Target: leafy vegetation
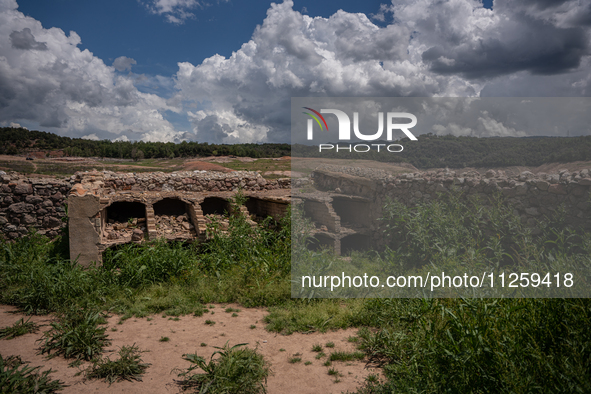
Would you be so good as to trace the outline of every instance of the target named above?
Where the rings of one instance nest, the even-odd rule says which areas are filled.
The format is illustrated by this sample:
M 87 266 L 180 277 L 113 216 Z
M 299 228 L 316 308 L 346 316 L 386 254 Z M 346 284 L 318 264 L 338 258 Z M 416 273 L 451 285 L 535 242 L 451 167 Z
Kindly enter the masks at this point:
M 23 318 L 21 318 L 11 326 L 0 329 L 0 339 L 12 339 L 16 337 L 24 335 L 28 333 L 34 333 L 39 330 L 39 326 L 35 322 L 31 322 L 29 318 L 25 322 Z
M 127 380 L 129 381 L 134 380 L 141 381 L 143 375 L 150 364 L 142 362 L 140 355 L 141 352 L 136 345 L 124 346 L 118 351 L 119 358 L 113 361 L 108 357 L 99 357 L 92 360 L 92 365 L 88 367 L 85 372 L 86 379 L 103 379 L 110 384 L 118 381 Z
M 40 393 L 55 393 L 62 390 L 65 386 L 62 381 L 50 379 L 49 374 L 53 371 L 49 370 L 41 372 L 41 367 L 30 367 L 27 363 L 23 362 L 19 356 L 13 356 L 3 357 L 0 353 L 0 392 L 5 393 L 33 394 Z
M 209 362 L 195 354 L 185 354 L 183 358 L 192 364 L 186 371 L 179 371 L 178 376 L 183 378 L 180 385 L 184 389 L 202 393 L 209 392 L 213 393 L 242 394 L 256 394 L 266 392 L 264 385 L 270 372 L 269 367 L 262 356 L 255 350 L 243 347 L 247 344 L 238 344 L 231 347 L 227 343 L 223 348 L 217 347 L 218 351 L 214 352 Z M 203 373 L 192 372 L 200 367 Z
M 431 168 L 497 167 L 516 166 L 539 166 L 546 163 L 562 162 L 585 161 L 591 160 L 591 136 L 571 137 L 529 137 L 525 138 L 503 137 L 483 138 L 471 137 L 439 136 L 431 134 L 425 134 L 417 137 L 419 141 L 401 140 L 404 147 L 402 152 L 394 154 L 382 151 L 379 153 L 375 150 L 363 153 L 331 150 L 318 153 L 318 147 L 313 146 L 295 145 L 292 150 L 292 157 L 313 157 L 334 158 L 356 160 L 372 160 L 384 162 L 407 162 L 420 169 Z M 375 141 L 375 143 L 389 143 L 386 141 Z
M 71 156 L 111 158 L 124 158 L 137 160 L 145 158 L 165 158 L 207 156 L 228 155 L 257 158 L 266 157 L 281 157 L 290 155 L 290 145 L 269 143 L 261 144 L 214 144 L 194 142 L 183 142 L 179 144 L 170 143 L 137 141 L 133 142 L 122 141 L 114 142 L 107 140 L 96 141 L 77 138 L 62 137 L 52 133 L 40 131 L 28 130 L 20 128 L 2 127 L 0 131 L 0 141 L 4 141 L 0 148 L 0 154 L 17 154 L 29 151 L 49 150 L 63 150 L 66 155 Z
M 359 393 L 422 392 L 591 392 L 591 299 L 313 299 L 290 299 L 291 216 L 278 224 L 269 220 L 254 229 L 239 215 L 231 215 L 228 233 L 217 231 L 214 222 L 210 228 L 212 240 L 201 245 L 167 244 L 156 241 L 140 246 L 125 246 L 106 253 L 102 267 L 83 268 L 65 259 L 55 244 L 35 234 L 12 242 L 0 241 L 0 301 L 14 305 L 29 313 L 59 312 L 61 317 L 44 338 L 43 351 L 81 359 L 97 358 L 106 339 L 97 310 L 109 310 L 127 317 L 158 313 L 162 315 L 203 314 L 211 302 L 238 303 L 244 306 L 268 306 L 270 314 L 264 318 L 269 330 L 282 333 L 321 331 L 352 327 L 359 327 L 357 344 L 368 361 L 382 366 L 384 380 L 369 379 Z M 386 207 L 382 223 L 391 241 L 382 255 L 352 255 L 350 260 L 315 251 L 312 268 L 320 272 L 328 267 L 353 267 L 352 262 L 374 259 L 385 270 L 400 267 L 417 270 L 434 265 L 452 267 L 467 264 L 483 267 L 542 267 L 546 270 L 569 261 L 588 268 L 591 255 L 591 236 L 568 228 L 559 217 L 539 224 L 540 233 L 534 235 L 498 201 L 487 205 L 451 195 L 428 204 L 421 204 L 411 209 L 392 202 Z M 186 355 L 193 365 L 182 373 L 189 389 L 214 391 L 214 386 L 231 393 L 235 384 L 251 384 L 253 392 L 262 392 L 269 367 L 259 354 L 246 348 L 225 346 L 208 362 L 196 355 Z M 319 344 L 313 347 L 326 366 L 350 356 L 336 352 L 327 356 Z M 77 345 L 83 342 L 94 344 L 90 352 Z M 293 222 L 297 242 L 301 225 Z M 361 358 L 361 353 L 353 352 L 351 358 Z
M 86 360 L 90 360 L 96 357 L 102 353 L 104 347 L 110 343 L 110 341 L 105 333 L 107 327 L 99 327 L 99 324 L 105 323 L 103 316 L 100 312 L 89 310 L 72 310 L 63 314 L 58 322 L 51 323 L 52 329 L 44 333 L 40 350 L 41 355 L 46 353 L 50 356 L 54 355 L 62 355 L 66 358 L 73 358 Z

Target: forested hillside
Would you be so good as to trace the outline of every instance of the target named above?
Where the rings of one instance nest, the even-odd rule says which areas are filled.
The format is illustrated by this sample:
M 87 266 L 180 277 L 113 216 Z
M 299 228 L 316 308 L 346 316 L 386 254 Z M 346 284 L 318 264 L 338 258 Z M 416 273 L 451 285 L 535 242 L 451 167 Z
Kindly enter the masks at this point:
M 126 141 L 113 142 L 109 140 L 96 141 L 77 138 L 62 137 L 52 133 L 5 127 L 0 129 L 0 154 L 21 154 L 33 151 L 40 151 L 63 150 L 66 156 L 137 159 L 148 158 L 163 158 L 229 155 L 258 158 L 265 157 L 281 157 L 290 155 L 290 144 L 236 144 L 232 145 L 222 144 L 213 144 L 194 142 L 183 142 L 179 144 L 170 143 L 136 141 L 132 142 Z
M 131 142 L 113 142 L 109 140 L 96 141 L 76 138 L 62 137 L 52 133 L 15 128 L 0 128 L 0 154 L 23 154 L 33 151 L 61 150 L 68 156 L 134 159 L 151 158 L 163 158 L 232 155 L 243 157 L 279 157 L 292 155 L 300 157 L 319 157 L 349 159 L 364 159 L 388 162 L 408 162 L 420 169 L 439 167 L 459 168 L 472 167 L 536 166 L 547 163 L 591 160 L 591 136 L 575 137 L 480 138 L 472 137 L 438 136 L 430 134 L 420 135 L 417 141 L 404 140 L 398 141 L 405 149 L 399 153 L 378 152 L 374 150 L 364 153 L 330 150 L 319 153 L 318 146 L 310 146 L 266 143 L 262 144 L 214 144 L 195 142 L 170 143 L 137 141 Z M 371 143 L 387 144 L 386 140 Z M 350 144 L 340 143 L 342 147 Z
M 559 162 L 567 162 L 591 160 L 591 136 L 577 137 L 531 137 L 523 138 L 501 137 L 489 138 L 442 136 L 428 134 L 419 136 L 417 141 L 411 141 L 407 139 L 397 142 L 405 148 L 399 153 L 384 152 L 384 146 L 379 154 L 375 149 L 364 153 L 350 153 L 341 149 L 338 153 L 335 149 L 329 150 L 324 150 L 320 155 L 318 146 L 308 146 L 298 145 L 293 147 L 291 156 L 306 157 L 326 157 L 346 159 L 368 159 L 386 162 L 408 162 L 420 169 L 447 167 L 452 168 L 475 167 L 536 166 L 546 163 Z M 370 142 L 376 144 L 390 144 L 386 141 Z M 346 146 L 350 145 L 340 142 L 339 146 Z

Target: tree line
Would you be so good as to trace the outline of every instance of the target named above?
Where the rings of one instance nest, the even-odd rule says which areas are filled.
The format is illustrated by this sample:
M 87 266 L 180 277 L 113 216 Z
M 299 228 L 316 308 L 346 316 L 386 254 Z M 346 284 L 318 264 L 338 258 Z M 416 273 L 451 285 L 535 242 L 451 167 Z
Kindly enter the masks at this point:
M 0 154 L 16 155 L 36 151 L 44 151 L 61 150 L 67 156 L 131 159 L 137 160 L 145 158 L 205 157 L 210 156 L 229 156 L 250 157 L 257 158 L 290 156 L 290 144 L 265 143 L 261 144 L 250 143 L 242 144 L 214 144 L 184 141 L 177 144 L 170 142 L 119 141 L 101 140 L 97 141 L 78 138 L 62 137 L 53 133 L 19 128 L 3 127 L 0 131 Z
M 453 168 L 477 167 L 536 166 L 546 163 L 559 162 L 586 161 L 591 160 L 591 136 L 569 137 L 494 137 L 490 138 L 443 136 L 428 134 L 418 136 L 418 142 L 405 139 L 395 142 L 403 146 L 403 151 L 398 153 L 389 153 L 382 147 L 380 153 L 374 148 L 367 152 L 349 152 L 345 150 L 326 150 L 319 152 L 318 146 L 295 145 L 274 143 L 212 144 L 205 142 L 184 141 L 177 144 L 170 142 L 118 141 L 102 140 L 98 141 L 58 136 L 52 133 L 19 128 L 3 127 L 0 131 L 0 154 L 16 155 L 34 151 L 61 150 L 68 156 L 128 159 L 223 156 L 251 157 L 255 158 L 288 156 L 351 159 L 363 159 L 397 163 L 406 162 L 420 169 L 448 167 Z M 374 141 L 370 144 L 391 144 L 387 141 Z M 349 146 L 341 141 L 340 146 Z
M 296 145 L 292 147 L 292 157 L 318 157 L 348 159 L 363 159 L 397 163 L 407 162 L 420 169 L 433 168 L 442 168 L 529 166 L 539 166 L 545 163 L 583 161 L 591 160 L 591 136 L 571 137 L 526 137 L 522 138 L 508 137 L 495 137 L 487 138 L 471 137 L 439 136 L 431 134 L 425 134 L 417 137 L 419 141 L 412 141 L 405 139 L 394 142 L 403 146 L 402 152 L 392 153 L 386 151 L 385 147 L 393 142 L 385 141 L 371 141 L 366 144 L 383 144 L 378 153 L 375 147 L 367 152 L 351 152 L 341 149 L 337 153 L 336 149 L 324 150 L 320 153 L 318 145 L 314 146 Z M 348 147 L 350 143 L 339 142 L 340 147 Z M 367 148 L 359 147 L 360 151 Z

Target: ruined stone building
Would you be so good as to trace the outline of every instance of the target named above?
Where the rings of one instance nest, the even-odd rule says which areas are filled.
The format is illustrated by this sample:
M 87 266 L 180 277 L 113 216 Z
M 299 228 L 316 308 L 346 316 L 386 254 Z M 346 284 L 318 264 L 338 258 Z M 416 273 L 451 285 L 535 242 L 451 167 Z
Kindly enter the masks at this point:
M 16 173 L 2 174 L 0 189 L 0 230 L 5 238 L 14 239 L 28 234 L 30 229 L 51 238 L 55 237 L 68 225 L 71 258 L 86 266 L 94 262 L 101 262 L 102 254 L 107 248 L 127 243 L 159 238 L 170 240 L 204 241 L 207 223 L 217 219 L 222 227 L 228 223 L 222 216 L 231 211 L 231 199 L 241 190 L 246 201 L 240 208 L 240 214 L 246 215 L 250 221 L 270 216 L 277 219 L 284 215 L 290 202 L 290 179 L 266 180 L 256 172 L 238 171 L 227 173 L 196 171 L 168 173 L 117 173 L 106 171 L 90 172 L 79 172 L 68 179 L 44 178 L 26 178 Z
M 565 220 L 571 227 L 591 231 L 591 171 L 587 169 L 571 172 L 563 170 L 556 174 L 535 174 L 525 171 L 516 176 L 508 176 L 502 171 L 489 170 L 484 174 L 474 171 L 462 171 L 438 170 L 392 175 L 380 170 L 326 165 L 313 171 L 314 190 L 305 191 L 305 187 L 297 187 L 295 180 L 292 195 L 294 202 L 302 207 L 304 215 L 313 221 L 315 228 L 312 232 L 314 237 L 310 247 L 317 248 L 327 247 L 334 250 L 336 254 L 347 254 L 354 250 L 380 249 L 380 218 L 387 199 L 396 200 L 408 206 L 431 201 L 441 193 L 448 193 L 454 190 L 465 198 L 476 195 L 486 206 L 491 199 L 498 195 L 513 209 L 513 214 L 517 216 L 536 233 L 537 220 L 552 215 L 558 207 L 565 207 Z

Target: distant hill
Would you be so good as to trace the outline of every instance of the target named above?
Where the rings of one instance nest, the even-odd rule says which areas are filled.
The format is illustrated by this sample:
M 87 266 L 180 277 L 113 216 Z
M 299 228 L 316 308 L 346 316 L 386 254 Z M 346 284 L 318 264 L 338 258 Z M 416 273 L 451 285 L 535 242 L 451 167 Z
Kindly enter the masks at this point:
M 260 158 L 289 156 L 352 159 L 363 159 L 387 162 L 407 162 L 420 169 L 447 167 L 451 168 L 480 167 L 537 166 L 542 164 L 591 160 L 591 136 L 575 137 L 499 137 L 489 138 L 442 136 L 427 134 L 418 136 L 418 141 L 403 140 L 398 142 L 404 146 L 403 152 L 393 153 L 372 151 L 365 153 L 324 151 L 320 154 L 317 146 L 311 146 L 267 143 L 263 144 L 214 144 L 194 142 L 183 142 L 178 144 L 157 142 L 114 142 L 107 140 L 96 141 L 77 138 L 61 137 L 53 133 L 15 128 L 5 127 L 0 129 L 0 154 L 26 154 L 32 152 L 50 152 L 60 151 L 69 156 L 138 159 L 145 158 L 203 157 L 217 155 Z M 377 141 L 372 143 L 388 144 L 388 141 Z
M 420 169 L 449 167 L 450 168 L 481 167 L 538 166 L 548 163 L 583 161 L 591 160 L 591 136 L 573 137 L 526 137 L 522 138 L 510 137 L 497 137 L 491 138 L 440 136 L 429 134 L 418 136 L 418 141 L 411 141 L 407 139 L 397 142 L 404 146 L 404 150 L 399 153 L 378 153 L 374 150 L 366 153 L 350 153 L 346 151 L 323 151 L 321 155 L 317 146 L 295 145 L 292 150 L 292 156 L 303 157 L 318 157 L 348 159 L 365 159 L 386 162 L 407 162 Z M 371 143 L 390 144 L 386 140 Z
M 109 140 L 96 141 L 77 138 L 62 137 L 52 133 L 18 128 L 2 127 L 0 131 L 0 154 L 6 154 L 11 155 L 42 151 L 48 152 L 61 150 L 67 156 L 138 159 L 145 158 L 165 158 L 228 155 L 257 158 L 266 157 L 275 157 L 290 156 L 290 144 L 274 144 L 270 143 L 260 144 L 213 144 L 194 142 L 183 142 L 179 144 L 169 143 L 136 141 L 138 142 L 113 142 Z

